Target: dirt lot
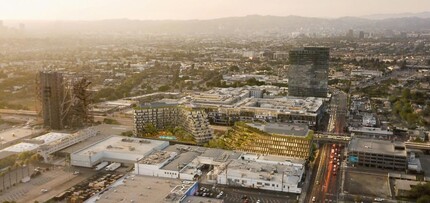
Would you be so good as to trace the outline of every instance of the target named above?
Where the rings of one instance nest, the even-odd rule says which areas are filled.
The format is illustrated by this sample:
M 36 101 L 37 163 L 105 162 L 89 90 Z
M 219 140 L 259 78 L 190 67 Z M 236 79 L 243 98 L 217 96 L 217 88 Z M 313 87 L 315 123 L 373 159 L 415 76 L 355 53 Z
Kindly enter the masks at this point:
M 386 197 L 386 198 L 390 197 L 390 192 L 388 178 L 386 175 L 378 174 L 374 174 L 366 172 L 350 171 L 346 171 L 345 178 L 345 190 L 350 194 L 354 194 L 367 196 L 382 197 Z

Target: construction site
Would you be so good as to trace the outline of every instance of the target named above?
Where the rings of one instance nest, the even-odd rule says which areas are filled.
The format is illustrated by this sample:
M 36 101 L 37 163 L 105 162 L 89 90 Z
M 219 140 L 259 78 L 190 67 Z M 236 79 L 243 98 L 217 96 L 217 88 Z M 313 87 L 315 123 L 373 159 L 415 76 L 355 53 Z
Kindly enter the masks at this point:
M 41 106 L 38 113 L 42 118 L 44 127 L 48 129 L 56 130 L 81 128 L 82 127 L 87 126 L 93 122 L 93 118 L 89 113 L 89 106 L 91 102 L 91 94 L 87 90 L 91 82 L 84 76 L 80 76 L 72 75 L 68 77 L 59 72 L 51 71 L 42 71 L 38 73 L 36 80 L 37 98 L 39 105 L 36 106 Z

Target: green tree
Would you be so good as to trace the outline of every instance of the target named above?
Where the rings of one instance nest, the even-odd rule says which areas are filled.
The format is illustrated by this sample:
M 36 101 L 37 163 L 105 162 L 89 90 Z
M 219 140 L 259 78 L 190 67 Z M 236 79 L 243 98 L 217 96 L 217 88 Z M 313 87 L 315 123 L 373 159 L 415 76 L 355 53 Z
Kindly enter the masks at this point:
M 108 124 L 115 125 L 119 125 L 120 124 L 117 120 L 109 118 L 104 118 L 103 121 L 103 123 Z
M 170 87 L 166 85 L 162 85 L 164 86 L 160 86 L 158 89 L 159 91 L 164 92 L 171 90 L 170 89 Z
M 419 199 L 423 198 L 423 201 L 427 199 L 429 197 L 424 197 L 427 196 L 430 194 L 430 182 L 428 182 L 424 184 L 419 184 L 415 186 L 413 186 L 411 190 L 409 192 L 409 197 L 419 200 Z
M 430 195 L 423 195 L 425 196 L 420 196 L 422 197 L 418 198 L 417 203 L 430 203 Z
M 152 136 L 156 134 L 158 131 L 158 130 L 153 124 L 149 123 L 145 125 L 144 130 L 146 133 Z

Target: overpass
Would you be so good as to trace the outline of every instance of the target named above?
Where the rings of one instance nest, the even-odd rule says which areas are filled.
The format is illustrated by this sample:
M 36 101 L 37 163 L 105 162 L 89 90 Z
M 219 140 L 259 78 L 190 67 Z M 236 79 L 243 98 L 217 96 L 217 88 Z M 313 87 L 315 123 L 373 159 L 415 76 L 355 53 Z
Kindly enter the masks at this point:
M 351 135 L 349 134 L 342 134 L 323 132 L 315 132 L 314 135 L 314 140 L 319 141 L 332 142 L 337 143 L 341 143 L 348 144 L 351 139 Z
M 430 143 L 428 142 L 424 143 L 414 142 L 405 142 L 405 145 L 407 149 L 411 149 L 426 150 L 430 150 Z
M 56 152 L 61 150 L 92 137 L 93 137 L 99 134 L 99 131 L 98 131 L 92 127 L 91 127 L 84 129 L 77 132 L 68 136 L 68 137 L 56 141 L 52 143 L 46 144 L 41 145 L 37 151 L 44 159 L 45 163 L 49 163 L 50 159 L 50 155 Z

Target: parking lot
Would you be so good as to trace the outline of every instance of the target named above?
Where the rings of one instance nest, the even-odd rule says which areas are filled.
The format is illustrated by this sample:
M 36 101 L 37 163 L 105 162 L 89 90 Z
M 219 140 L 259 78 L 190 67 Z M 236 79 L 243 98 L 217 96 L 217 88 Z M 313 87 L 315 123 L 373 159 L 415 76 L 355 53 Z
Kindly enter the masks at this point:
M 86 172 L 79 175 L 73 175 L 73 171 L 62 167 L 55 167 L 43 172 L 39 176 L 32 178 L 29 182 L 25 183 L 20 183 L 1 193 L 0 198 L 0 202 L 8 201 L 25 202 L 32 202 L 36 200 L 40 202 L 46 201 L 52 197 L 72 186 L 86 179 L 94 174 L 94 172 L 90 173 Z M 45 192 L 41 192 L 42 190 L 46 190 Z
M 388 176 L 380 173 L 376 173 L 355 171 L 347 170 L 345 174 L 345 182 L 344 189 L 347 193 L 372 197 L 383 197 L 387 198 L 390 197 L 390 190 L 389 185 Z
M 219 198 L 223 199 L 225 203 L 238 203 L 243 202 L 247 198 L 249 203 L 256 203 L 259 199 L 261 203 L 283 203 L 296 202 L 299 195 L 282 192 L 278 192 L 262 190 L 255 189 L 249 188 L 244 188 L 232 187 L 217 185 L 214 189 L 213 186 L 214 185 L 200 184 L 200 188 L 204 187 L 210 190 L 208 193 L 213 193 L 212 197 L 216 198 L 216 197 L 222 190 L 223 194 Z

